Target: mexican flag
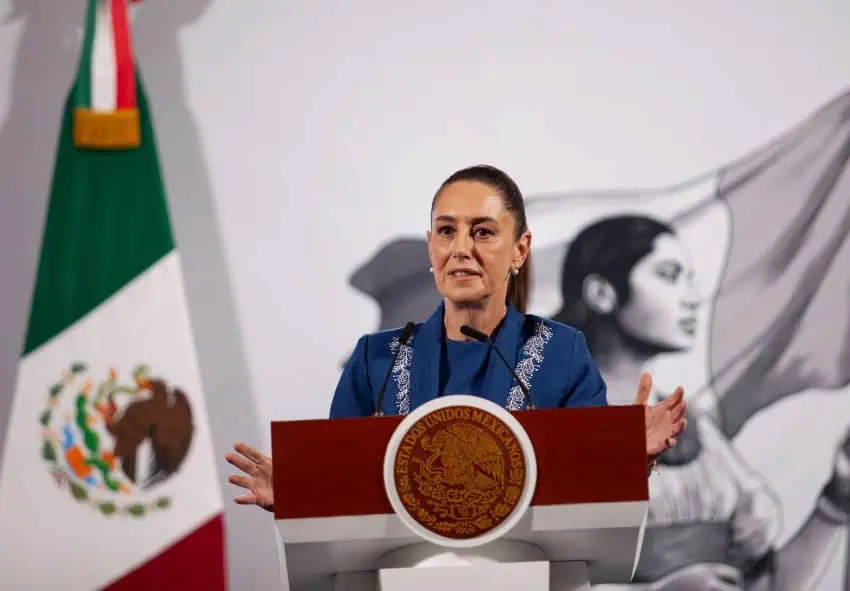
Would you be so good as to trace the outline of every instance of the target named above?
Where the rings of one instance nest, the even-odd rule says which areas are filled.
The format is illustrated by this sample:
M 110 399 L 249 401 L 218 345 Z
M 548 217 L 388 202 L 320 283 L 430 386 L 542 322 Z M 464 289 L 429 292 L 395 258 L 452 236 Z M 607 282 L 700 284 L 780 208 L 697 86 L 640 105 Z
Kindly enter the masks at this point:
M 149 107 L 133 55 L 126 0 L 88 0 L 79 70 L 65 105 L 29 321 L 19 367 L 0 476 L 0 589 L 61 589 L 65 590 L 174 588 L 214 590 L 226 588 L 222 498 L 182 277 L 181 264 L 170 221 Z

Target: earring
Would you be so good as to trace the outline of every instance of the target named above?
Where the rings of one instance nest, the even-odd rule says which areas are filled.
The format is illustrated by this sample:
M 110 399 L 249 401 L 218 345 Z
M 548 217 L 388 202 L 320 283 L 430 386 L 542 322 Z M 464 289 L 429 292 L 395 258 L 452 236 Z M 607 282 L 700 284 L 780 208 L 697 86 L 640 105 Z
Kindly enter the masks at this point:
M 514 276 L 517 276 L 519 273 L 519 269 L 515 267 L 512 267 L 511 272 Z
M 433 267 L 429 267 L 429 273 L 433 274 Z

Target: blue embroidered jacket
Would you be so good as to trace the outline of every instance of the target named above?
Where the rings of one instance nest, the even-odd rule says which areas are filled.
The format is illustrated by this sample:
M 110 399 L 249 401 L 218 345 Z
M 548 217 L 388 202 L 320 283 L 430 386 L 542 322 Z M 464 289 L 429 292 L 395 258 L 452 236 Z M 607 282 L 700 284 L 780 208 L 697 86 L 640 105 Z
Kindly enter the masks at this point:
M 531 392 L 536 407 L 541 409 L 560 407 L 607 406 L 607 392 L 605 384 L 589 352 L 584 335 L 577 329 L 542 317 L 522 314 L 509 305 L 507 315 L 495 338 L 496 344 Z M 445 343 L 443 319 L 444 306 L 442 303 L 426 322 L 418 324 L 410 340 L 403 347 L 396 359 L 381 408 L 386 415 L 404 415 L 439 395 L 441 357 Z M 338 382 L 330 409 L 330 418 L 364 417 L 374 415 L 378 393 L 399 342 L 400 328 L 362 335 Z M 527 407 L 523 393 L 508 369 L 497 355 L 490 355 L 483 380 L 482 395 L 511 411 Z

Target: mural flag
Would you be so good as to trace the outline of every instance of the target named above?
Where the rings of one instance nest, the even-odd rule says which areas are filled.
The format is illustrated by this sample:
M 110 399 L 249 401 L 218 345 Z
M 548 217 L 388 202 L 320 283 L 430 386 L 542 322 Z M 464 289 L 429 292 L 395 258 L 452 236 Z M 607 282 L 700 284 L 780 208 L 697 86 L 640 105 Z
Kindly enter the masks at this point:
M 850 384 L 850 184 L 850 94 L 836 99 L 778 141 L 748 157 L 719 170 L 717 195 L 728 207 L 731 224 L 731 240 L 723 277 L 715 299 L 710 338 L 710 367 L 719 400 L 724 429 L 730 436 L 736 434 L 748 417 L 782 397 L 812 388 L 835 389 Z

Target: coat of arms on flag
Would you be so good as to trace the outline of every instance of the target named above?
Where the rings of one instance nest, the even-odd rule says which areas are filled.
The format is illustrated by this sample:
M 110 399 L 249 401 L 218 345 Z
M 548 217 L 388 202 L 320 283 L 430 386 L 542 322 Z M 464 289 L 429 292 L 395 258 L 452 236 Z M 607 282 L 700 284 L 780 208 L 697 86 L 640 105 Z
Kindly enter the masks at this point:
M 105 515 L 124 513 L 139 517 L 153 510 L 169 508 L 171 501 L 170 497 L 156 495 L 156 484 L 168 478 L 179 469 L 187 455 L 193 432 L 192 410 L 187 396 L 178 388 L 172 388 L 162 379 L 150 379 L 146 366 L 139 366 L 123 379 L 113 367 L 101 381 L 94 380 L 86 363 L 75 362 L 49 387 L 46 406 L 40 417 L 43 433 L 42 458 L 46 461 L 57 484 L 68 489 L 72 497 L 78 501 L 89 503 Z M 154 492 L 148 503 L 141 500 L 150 491 Z

